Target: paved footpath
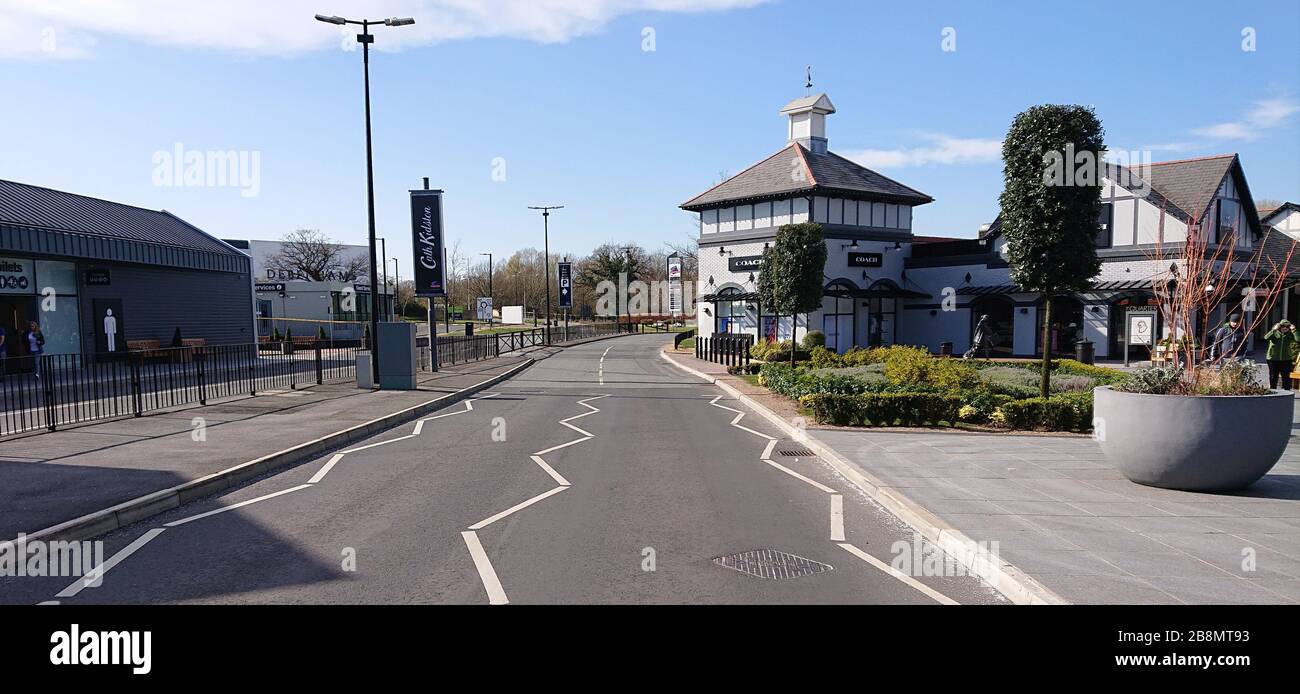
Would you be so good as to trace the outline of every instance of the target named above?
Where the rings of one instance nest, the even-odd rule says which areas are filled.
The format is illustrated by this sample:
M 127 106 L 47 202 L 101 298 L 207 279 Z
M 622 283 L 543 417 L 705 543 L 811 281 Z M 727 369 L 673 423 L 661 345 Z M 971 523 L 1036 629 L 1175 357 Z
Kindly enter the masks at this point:
M 0 463 L 0 540 L 11 540 L 21 533 L 30 533 L 151 493 L 193 480 L 295 445 L 393 413 L 479 383 L 518 366 L 529 357 L 519 354 L 447 367 L 437 373 L 421 373 L 418 391 L 361 391 L 351 382 L 305 387 L 297 390 L 265 391 L 255 397 L 234 398 L 206 406 L 189 406 L 157 411 L 138 418 L 125 418 L 6 439 Z M 535 356 L 554 350 L 529 350 Z
M 299 466 L 112 532 L 103 538 L 110 568 L 97 588 L 69 578 L 0 578 L 0 602 L 121 603 L 656 603 L 1004 603 L 997 593 L 974 577 L 898 573 L 890 565 L 897 544 L 910 547 L 914 534 L 747 407 L 659 358 L 668 335 L 634 335 L 562 350 L 474 398 Z
M 1129 481 L 1107 462 L 1091 437 L 976 433 L 935 430 L 872 430 L 811 426 L 808 433 L 878 480 L 888 493 L 909 499 L 976 542 L 998 543 L 998 555 L 1067 601 L 1078 603 L 1226 603 L 1299 604 L 1300 596 L 1300 415 L 1296 417 L 1291 444 L 1270 474 L 1247 490 L 1224 495 L 1149 488 Z M 717 378 L 786 416 L 795 415 L 789 401 L 725 373 L 725 369 L 680 353 L 674 359 Z

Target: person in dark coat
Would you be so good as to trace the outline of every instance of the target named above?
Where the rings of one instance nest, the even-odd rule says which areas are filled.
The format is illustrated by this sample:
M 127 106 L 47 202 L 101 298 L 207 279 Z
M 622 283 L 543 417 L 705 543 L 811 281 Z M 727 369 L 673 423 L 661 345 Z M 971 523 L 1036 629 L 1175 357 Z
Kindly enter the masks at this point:
M 1231 314 L 1226 323 L 1213 333 L 1210 358 L 1212 362 L 1218 363 L 1236 356 L 1239 349 L 1244 345 L 1246 334 L 1241 322 L 1239 314 Z

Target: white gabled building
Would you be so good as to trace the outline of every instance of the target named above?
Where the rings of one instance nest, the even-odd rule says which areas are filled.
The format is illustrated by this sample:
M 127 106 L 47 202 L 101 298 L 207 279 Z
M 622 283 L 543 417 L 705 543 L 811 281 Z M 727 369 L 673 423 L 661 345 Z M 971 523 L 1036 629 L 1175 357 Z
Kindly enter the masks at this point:
M 931 197 L 828 151 L 825 118 L 836 110 L 825 94 L 792 100 L 780 112 L 788 117 L 787 142 L 781 150 L 681 205 L 683 209 L 699 213 L 699 279 L 697 311 L 700 336 L 721 332 L 743 332 L 774 339 L 791 337 L 791 317 L 774 315 L 757 301 L 755 278 L 758 259 L 781 225 L 812 221 L 822 225 L 829 251 L 825 274 L 827 290 L 821 311 L 799 318 L 800 336 L 808 327 L 826 332 L 829 345 L 842 351 L 856 344 L 888 344 L 899 341 L 896 319 L 899 299 L 928 298 L 927 294 L 906 287 L 902 279 L 904 253 L 912 241 L 912 208 L 932 202 Z
M 780 225 L 812 221 L 823 226 L 828 252 L 822 309 L 799 318 L 799 335 L 810 329 L 825 332 L 828 346 L 841 352 L 853 347 L 913 343 L 937 352 L 948 342 L 956 354 L 968 349 L 976 320 L 987 313 L 1000 336 L 994 356 L 1033 356 L 1039 348 L 1043 299 L 1012 284 L 999 219 L 983 227 L 975 239 L 919 237 L 912 234 L 912 211 L 932 198 L 828 151 L 824 117 L 836 111 L 825 94 L 794 100 L 780 112 L 789 117 L 787 145 L 780 151 L 683 204 L 682 208 L 699 214 L 700 262 L 697 313 L 700 336 L 717 332 L 746 333 L 769 339 L 789 339 L 790 317 L 774 317 L 758 300 L 755 283 L 758 259 Z M 1093 342 L 1097 358 L 1123 359 L 1125 313 L 1154 307 L 1153 282 L 1167 281 L 1170 261 L 1193 221 L 1218 238 L 1234 237 L 1233 260 L 1243 268 L 1265 256 L 1280 263 L 1295 242 L 1262 226 L 1236 154 L 1155 163 L 1140 170 L 1107 165 L 1096 241 L 1103 268 L 1089 291 L 1053 299 L 1051 338 L 1055 353 L 1072 354 L 1079 339 Z M 1277 304 L 1268 322 L 1300 312 L 1289 291 Z M 1238 296 L 1215 309 L 1210 326 L 1241 308 Z M 1133 348 L 1132 357 L 1146 359 L 1148 350 Z M 1155 259 L 1157 247 L 1163 248 L 1164 261 Z

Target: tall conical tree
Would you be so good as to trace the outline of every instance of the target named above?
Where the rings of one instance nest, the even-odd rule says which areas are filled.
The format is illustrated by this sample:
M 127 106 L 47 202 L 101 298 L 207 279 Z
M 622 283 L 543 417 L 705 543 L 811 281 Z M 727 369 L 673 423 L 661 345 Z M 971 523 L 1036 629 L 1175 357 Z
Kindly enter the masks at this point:
M 764 252 L 757 283 L 757 287 L 762 303 L 771 307 L 776 316 L 791 315 L 792 322 L 790 361 L 794 365 L 797 348 L 797 314 L 812 312 L 821 306 L 823 291 L 823 276 L 827 255 L 827 250 L 820 225 L 813 223 L 781 225 L 773 242 Z
M 1050 388 L 1052 299 L 1058 294 L 1084 291 L 1101 269 L 1096 250 L 1104 147 L 1104 129 L 1091 108 L 1074 105 L 1044 105 L 1032 107 L 1016 116 L 1003 144 L 1004 190 L 1000 197 L 1002 233 L 1007 243 L 1007 256 L 1012 281 L 1024 290 L 1043 294 L 1042 352 L 1040 395 L 1047 398 Z

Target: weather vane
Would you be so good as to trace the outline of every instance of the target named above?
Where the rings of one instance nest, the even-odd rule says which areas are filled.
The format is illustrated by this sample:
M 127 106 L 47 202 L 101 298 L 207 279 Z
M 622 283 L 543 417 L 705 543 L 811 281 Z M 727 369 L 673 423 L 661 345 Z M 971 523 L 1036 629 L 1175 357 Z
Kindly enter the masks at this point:
M 811 89 L 813 85 L 812 81 L 811 72 L 811 67 L 810 65 L 806 67 L 806 82 L 805 87 L 808 91 L 810 96 Z

